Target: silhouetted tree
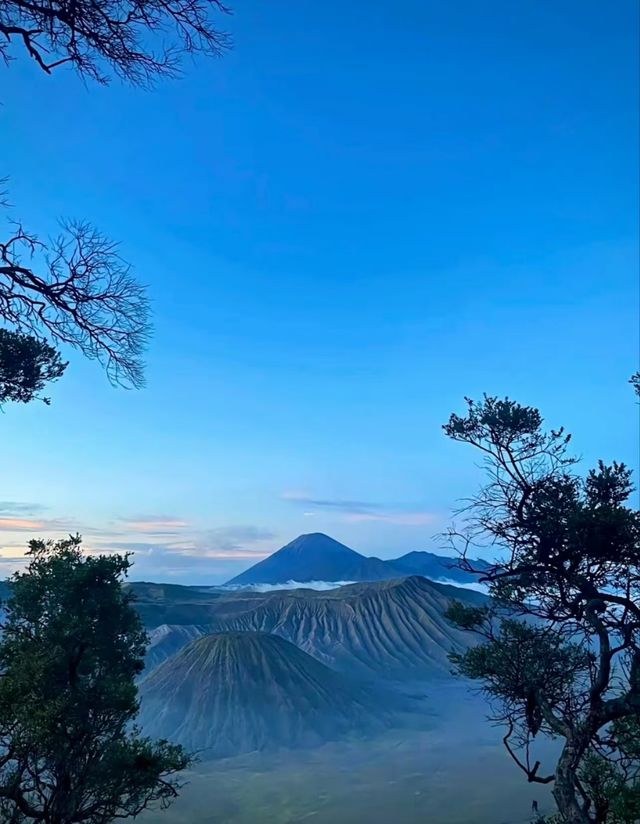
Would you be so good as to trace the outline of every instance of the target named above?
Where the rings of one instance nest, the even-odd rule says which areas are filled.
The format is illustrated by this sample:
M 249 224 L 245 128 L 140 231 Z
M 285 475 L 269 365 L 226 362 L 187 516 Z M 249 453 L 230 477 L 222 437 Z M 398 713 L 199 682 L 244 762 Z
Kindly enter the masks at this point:
M 553 793 L 563 821 L 578 824 L 619 820 L 600 804 L 587 777 L 594 775 L 593 765 L 606 763 L 625 787 L 631 788 L 636 778 L 621 767 L 632 769 L 628 749 L 619 730 L 640 718 L 640 514 L 627 504 L 632 493 L 631 472 L 622 463 L 600 464 L 584 478 L 575 474 L 576 459 L 567 454 L 570 437 L 562 430 L 545 432 L 539 410 L 487 396 L 480 404 L 468 399 L 465 416 L 452 415 L 444 430 L 450 438 L 472 445 L 484 455 L 489 481 L 467 507 L 465 527 L 448 534 L 460 554 L 460 565 L 486 582 L 492 597 L 491 605 L 477 609 L 455 603 L 448 616 L 458 624 L 479 633 L 484 641 L 464 654 L 451 656 L 460 674 L 479 680 L 494 709 L 493 719 L 505 725 L 504 745 L 530 782 L 554 783 Z M 562 750 L 553 770 L 542 773 L 540 762 L 531 760 L 530 747 L 538 734 L 563 740 Z M 488 571 L 476 569 L 470 559 L 480 547 L 493 549 L 497 561 Z
M 228 11 L 219 0 L 90 0 L 3 0 L 0 4 L 0 56 L 8 60 L 12 43 L 34 59 L 37 65 L 47 73 L 66 63 L 85 76 L 102 83 L 108 82 L 110 72 L 134 84 L 147 84 L 160 75 L 176 75 L 181 55 L 201 53 L 217 55 L 229 45 L 229 37 L 214 25 L 215 14 Z
M 16 331 L 50 339 L 55 344 L 69 344 L 103 364 L 112 383 L 139 388 L 144 383 L 142 358 L 149 331 L 149 312 L 144 290 L 133 278 L 126 263 L 119 257 L 116 246 L 86 222 L 65 224 L 59 237 L 45 243 L 20 225 L 12 228 L 6 241 L 0 241 L 0 321 Z M 25 0 L 0 0 L 0 57 L 8 63 L 15 54 L 26 54 L 47 74 L 65 64 L 83 76 L 105 84 L 113 74 L 136 85 L 149 85 L 156 77 L 179 74 L 180 56 L 198 54 L 219 55 L 229 44 L 229 37 L 215 25 L 214 17 L 229 10 L 218 0 Z M 29 371 L 34 352 L 27 353 L 21 338 L 0 340 L 0 357 L 20 370 L 15 358 L 22 352 L 30 357 L 22 371 Z M 18 399 L 9 393 L 6 399 L 26 402 L 36 395 L 25 392 Z M 55 377 L 41 370 L 41 382 Z
M 138 709 L 135 677 L 141 672 L 147 637 L 122 581 L 130 565 L 127 555 L 82 556 L 79 536 L 56 542 L 31 541 L 28 568 L 11 579 L 12 590 L 0 645 L 0 811 L 3 821 L 33 821 L 48 824 L 101 824 L 136 815 L 154 803 L 165 808 L 177 794 L 179 786 L 176 775 L 191 761 L 180 746 L 141 737 L 134 724 Z
M 36 397 L 49 404 L 49 399 L 38 395 L 47 382 L 57 380 L 63 374 L 67 364 L 62 361 L 58 352 L 45 342 L 31 335 L 26 335 L 0 328 L 0 405 L 8 401 L 27 403 Z
M 9 239 L 0 243 L 0 318 L 19 331 L 40 337 L 47 336 L 57 343 L 72 345 L 90 358 L 96 359 L 104 365 L 111 380 L 116 384 L 141 386 L 143 382 L 142 356 L 149 332 L 148 305 L 144 288 L 134 280 L 118 253 L 117 246 L 86 223 L 65 224 L 62 234 L 46 246 L 17 226 Z M 0 346 L 7 346 L 11 340 L 5 337 Z M 13 355 L 18 351 L 14 340 Z
M 640 718 L 634 717 L 614 722 L 608 734 L 599 742 L 600 750 L 605 750 L 605 755 L 594 751 L 588 753 L 580 767 L 579 779 L 593 805 L 596 820 L 613 824 L 636 824 L 640 819 Z

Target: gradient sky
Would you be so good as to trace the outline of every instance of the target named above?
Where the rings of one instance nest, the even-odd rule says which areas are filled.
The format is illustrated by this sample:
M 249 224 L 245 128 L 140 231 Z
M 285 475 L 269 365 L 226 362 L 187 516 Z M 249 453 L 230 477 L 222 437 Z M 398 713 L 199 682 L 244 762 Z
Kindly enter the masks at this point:
M 0 492 L 1 571 L 19 566 L 27 538 L 81 530 L 91 548 L 137 550 L 135 578 L 211 583 L 224 580 L 302 532 L 325 531 L 361 551 L 388 558 L 411 549 L 439 548 L 433 537 L 447 523 L 458 500 L 474 491 L 480 477 L 471 450 L 446 441 L 440 426 L 466 395 L 504 394 L 540 407 L 550 424 L 568 426 L 587 465 L 600 457 L 638 464 L 638 412 L 627 379 L 638 366 L 638 5 L 636 0 L 521 0 L 430 0 L 268 3 L 244 0 L 224 24 L 234 35 L 235 49 L 223 59 L 188 63 L 184 77 L 148 92 L 114 83 L 108 88 L 86 85 L 64 68 L 48 78 L 23 58 L 0 70 L 0 152 L 15 216 L 43 235 L 55 230 L 58 216 L 89 218 L 118 241 L 153 300 L 155 333 L 148 355 L 148 387 L 139 393 L 112 389 L 98 366 L 73 354 L 67 374 L 52 390 L 53 404 L 5 407 Z

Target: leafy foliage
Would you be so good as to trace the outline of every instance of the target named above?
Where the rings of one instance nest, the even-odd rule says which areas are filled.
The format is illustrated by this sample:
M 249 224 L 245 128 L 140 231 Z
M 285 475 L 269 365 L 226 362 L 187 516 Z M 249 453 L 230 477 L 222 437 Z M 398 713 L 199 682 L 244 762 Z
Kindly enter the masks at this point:
M 61 360 L 60 354 L 47 343 L 31 335 L 26 335 L 0 328 L 0 404 L 10 401 L 27 403 L 35 398 L 48 382 L 57 380 L 65 371 L 67 364 Z M 48 398 L 41 398 L 46 404 L 50 402 Z
M 141 672 L 147 637 L 121 581 L 130 566 L 127 556 L 82 556 L 79 536 L 55 543 L 31 541 L 27 571 L 11 578 L 12 591 L 0 649 L 0 809 L 8 821 L 41 821 L 50 824 L 99 824 L 136 815 L 152 803 L 167 806 L 180 788 L 175 776 L 191 761 L 181 747 L 141 737 L 134 724 L 138 709 L 135 677 Z
M 586 757 L 580 768 L 579 778 L 582 786 L 586 787 L 600 818 L 612 824 L 635 824 L 640 818 L 640 717 L 636 715 L 618 720 L 612 724 L 607 736 L 598 741 L 597 746 Z
M 579 773 L 580 784 L 585 790 L 591 803 L 596 818 L 611 824 L 635 824 L 640 817 L 640 785 L 637 774 L 631 779 L 626 770 L 620 767 L 616 761 L 604 757 L 593 751 L 589 751 L 582 762 Z
M 494 606 L 482 611 L 453 606 L 450 619 L 484 638 L 479 646 L 453 659 L 460 674 L 479 680 L 494 709 L 493 718 L 506 726 L 505 746 L 531 782 L 554 783 L 554 794 L 562 819 L 573 824 L 617 822 L 614 803 L 604 806 L 601 797 L 615 788 L 616 797 L 634 799 L 635 786 L 628 743 L 623 745 L 622 729 L 634 729 L 640 714 L 640 514 L 628 505 L 633 489 L 630 470 L 621 463 L 599 464 L 583 478 L 575 473 L 576 459 L 567 453 L 570 437 L 562 429 L 544 432 L 541 412 L 510 400 L 487 397 L 478 403 L 468 399 L 466 416 L 453 415 L 443 429 L 450 438 L 475 446 L 484 456 L 489 481 L 463 510 L 464 527 L 449 531 L 449 539 L 460 554 L 461 567 L 476 574 L 488 585 Z M 539 761 L 530 761 L 530 746 L 538 734 L 563 738 L 563 750 L 553 770 L 541 775 Z M 476 569 L 469 558 L 480 549 L 494 552 L 497 562 L 488 569 Z
M 510 714 L 535 734 L 545 725 L 551 734 L 555 731 L 545 720 L 541 705 L 544 701 L 554 712 L 570 703 L 572 696 L 572 689 L 577 679 L 589 669 L 590 657 L 579 645 L 568 642 L 560 643 L 555 635 L 540 627 L 528 625 L 520 621 L 505 619 L 500 622 L 500 632 L 491 636 L 491 643 L 481 644 L 462 654 L 452 654 L 451 658 L 463 675 L 475 678 L 480 674 L 486 684 L 485 689 L 490 696 L 500 699 L 510 710 Z

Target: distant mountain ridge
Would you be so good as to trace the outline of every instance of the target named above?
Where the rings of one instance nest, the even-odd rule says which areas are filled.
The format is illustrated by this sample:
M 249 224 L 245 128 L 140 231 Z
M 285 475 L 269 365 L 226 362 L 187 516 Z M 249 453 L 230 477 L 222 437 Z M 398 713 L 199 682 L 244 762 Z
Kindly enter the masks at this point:
M 322 533 L 313 533 L 300 536 L 271 555 L 230 580 L 225 586 L 245 586 L 263 584 L 285 584 L 291 581 L 301 583 L 318 581 L 337 582 L 358 582 L 388 580 L 409 575 L 421 575 L 432 580 L 444 580 L 456 583 L 469 584 L 477 580 L 474 576 L 458 567 L 456 558 L 438 555 L 424 551 L 413 551 L 397 559 L 383 560 L 373 557 L 366 557 L 343 544 Z M 476 561 L 477 569 L 489 569 L 490 565 L 482 561 Z
M 180 650 L 192 639 L 204 634 L 231 631 L 272 633 L 295 644 L 318 660 L 339 671 L 371 680 L 421 679 L 449 675 L 448 653 L 453 649 L 461 651 L 473 643 L 472 637 L 451 624 L 444 615 L 453 598 L 475 605 L 486 603 L 486 596 L 474 591 L 436 583 L 418 576 L 393 580 L 352 584 L 328 591 L 305 589 L 271 591 L 266 593 L 228 592 L 222 598 L 215 592 L 208 604 L 196 603 L 186 612 L 185 603 L 165 604 L 159 612 L 150 612 L 143 603 L 135 603 L 147 620 L 155 615 L 158 624 L 149 624 L 151 643 L 146 655 L 147 673 Z M 184 601 L 189 599 L 172 590 L 171 597 Z M 165 614 L 179 620 L 165 622 L 161 619 Z
M 283 637 L 314 657 L 339 671 L 367 678 L 386 679 L 419 678 L 448 675 L 450 671 L 449 653 L 453 650 L 462 651 L 473 643 L 472 636 L 456 628 L 445 617 L 452 595 L 441 591 L 438 585 L 421 577 L 415 576 L 396 580 L 353 584 L 329 591 L 296 590 L 273 593 L 258 606 L 218 625 L 219 629 L 269 632 Z M 465 601 L 484 601 L 484 595 L 462 590 Z
M 195 625 L 171 625 L 163 624 L 153 629 L 148 633 L 149 641 L 145 656 L 145 670 L 151 671 L 178 652 L 187 644 L 205 634 L 206 629 Z
M 395 569 L 410 575 L 421 575 L 436 581 L 445 579 L 457 584 L 468 584 L 478 580 L 475 576 L 458 567 L 459 559 L 447 556 L 442 556 L 426 551 L 413 551 L 389 562 Z M 491 567 L 490 563 L 477 559 L 472 562 L 475 568 L 480 571 L 488 571 Z
M 129 584 L 135 605 L 150 635 L 143 672 L 138 683 L 141 705 L 139 720 L 146 734 L 180 743 L 206 760 L 259 751 L 315 747 L 336 740 L 372 736 L 399 725 L 419 723 L 425 694 L 448 696 L 451 683 L 450 653 L 468 650 L 477 639 L 448 621 L 447 610 L 454 598 L 473 605 L 487 603 L 486 594 L 453 585 L 449 560 L 429 553 L 409 553 L 396 563 L 365 557 L 323 534 L 303 535 L 235 579 L 226 587 L 189 587 L 142 582 Z M 299 584 L 298 588 L 272 586 L 289 580 L 346 582 L 325 590 Z M 448 584 L 429 580 L 427 575 L 444 579 Z M 250 589 L 252 583 L 265 583 L 264 588 Z

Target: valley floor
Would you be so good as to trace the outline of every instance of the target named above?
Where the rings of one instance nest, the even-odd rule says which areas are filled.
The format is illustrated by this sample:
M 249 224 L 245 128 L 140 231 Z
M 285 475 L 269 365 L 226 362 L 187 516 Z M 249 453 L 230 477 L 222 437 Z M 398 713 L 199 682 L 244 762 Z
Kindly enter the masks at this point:
M 448 695 L 441 716 L 429 719 L 429 729 L 390 731 L 370 741 L 329 744 L 313 750 L 272 754 L 256 754 L 201 764 L 191 774 L 179 800 L 166 812 L 145 814 L 143 824 L 316 824 L 426 824 L 518 824 L 531 821 L 531 800 L 537 798 L 541 813 L 552 812 L 549 787 L 531 786 L 503 750 L 499 732 L 484 721 L 478 700 L 457 689 L 454 695 Z

